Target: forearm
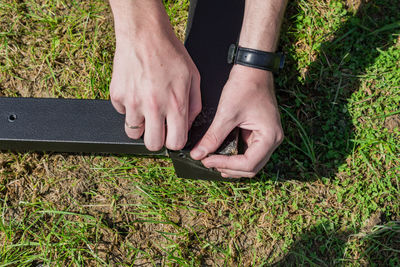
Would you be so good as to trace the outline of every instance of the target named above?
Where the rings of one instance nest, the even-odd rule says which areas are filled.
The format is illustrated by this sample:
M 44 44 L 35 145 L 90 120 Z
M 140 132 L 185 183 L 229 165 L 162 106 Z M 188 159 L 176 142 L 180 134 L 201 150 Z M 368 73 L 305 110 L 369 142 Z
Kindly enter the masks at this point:
M 246 47 L 271 52 L 275 52 L 279 37 L 280 28 L 284 12 L 287 4 L 287 0 L 246 0 L 244 18 L 240 37 L 239 46 Z
M 161 0 L 141 0 L 137 1 L 127 0 L 110 0 L 110 4 L 114 17 L 115 31 L 117 43 L 121 40 L 125 41 L 133 41 L 146 35 L 148 36 L 155 35 L 171 34 L 172 30 L 168 17 Z
M 189 127 L 201 110 L 200 79 L 198 71 L 184 46 L 175 35 L 164 7 L 162 0 L 109 0 L 114 17 L 116 40 L 112 80 L 110 86 L 110 97 L 113 105 L 119 113 L 125 114 L 125 131 L 129 138 L 136 139 L 142 137 L 148 150 L 153 151 L 159 151 L 164 145 L 170 150 L 180 150 L 185 146 Z M 168 124 L 168 131 L 165 130 Z

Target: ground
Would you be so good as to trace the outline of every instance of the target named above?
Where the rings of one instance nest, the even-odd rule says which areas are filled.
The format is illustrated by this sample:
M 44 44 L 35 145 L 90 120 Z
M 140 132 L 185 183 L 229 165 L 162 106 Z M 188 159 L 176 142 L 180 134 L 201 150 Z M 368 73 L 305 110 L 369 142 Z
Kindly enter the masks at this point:
M 292 265 L 399 266 L 400 260 L 400 5 L 398 0 L 363 1 L 359 0 L 291 0 L 283 23 L 280 47 L 287 55 L 286 69 L 276 77 L 276 89 L 286 138 L 263 171 L 254 179 L 246 183 L 225 183 L 177 179 L 169 159 L 34 153 L 21 154 L 6 152 L 0 154 L 0 266 L 110 265 L 114 266 L 157 265 L 209 266 Z M 115 44 L 112 19 L 108 3 L 101 0 L 77 1 L 51 0 L 3 0 L 0 4 L 0 96 L 87 98 L 107 99 Z M 178 36 L 183 39 L 188 7 L 188 0 L 163 1 Z

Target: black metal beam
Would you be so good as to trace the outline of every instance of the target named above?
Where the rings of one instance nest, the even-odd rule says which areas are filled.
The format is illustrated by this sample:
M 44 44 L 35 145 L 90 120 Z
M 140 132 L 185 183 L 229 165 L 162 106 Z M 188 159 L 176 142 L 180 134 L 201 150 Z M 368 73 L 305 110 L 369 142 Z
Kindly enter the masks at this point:
M 116 112 L 109 101 L 99 100 L 58 99 L 18 98 L 0 98 L 0 149 L 16 151 L 44 151 L 67 152 L 104 153 L 146 155 L 162 155 L 167 156 L 167 151 L 163 149 L 157 152 L 151 152 L 146 149 L 142 140 L 133 140 L 127 137 L 124 131 L 124 116 Z

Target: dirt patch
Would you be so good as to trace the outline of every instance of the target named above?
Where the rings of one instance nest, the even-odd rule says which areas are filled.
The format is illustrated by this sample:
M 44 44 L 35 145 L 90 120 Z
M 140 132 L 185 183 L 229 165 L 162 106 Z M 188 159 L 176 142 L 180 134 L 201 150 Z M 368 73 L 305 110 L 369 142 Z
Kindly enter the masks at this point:
M 386 128 L 391 132 L 397 131 L 398 133 L 400 130 L 400 114 L 396 115 L 390 116 L 385 119 L 385 125 L 384 123 L 385 128 Z
M 365 222 L 360 231 L 360 233 L 364 234 L 369 233 L 373 230 L 373 228 L 381 223 L 382 212 L 378 211 L 378 212 L 372 214 Z
M 364 2 L 368 2 L 364 0 L 347 0 L 346 3 L 349 9 L 353 11 L 354 12 L 356 12 L 359 8 Z

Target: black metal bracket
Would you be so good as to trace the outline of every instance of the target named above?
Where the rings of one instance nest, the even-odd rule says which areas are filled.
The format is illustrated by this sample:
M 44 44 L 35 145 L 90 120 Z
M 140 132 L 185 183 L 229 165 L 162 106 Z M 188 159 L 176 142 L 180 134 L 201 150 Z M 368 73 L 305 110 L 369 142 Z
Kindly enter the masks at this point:
M 109 101 L 101 100 L 57 99 L 23 98 L 8 98 L 0 97 L 0 150 L 21 152 L 30 151 L 125 154 L 138 155 L 158 155 L 171 157 L 178 177 L 186 178 L 225 181 L 233 181 L 222 177 L 219 173 L 204 167 L 201 163 L 190 158 L 189 152 L 206 132 L 214 117 L 222 89 L 229 75 L 230 67 L 226 62 L 226 54 L 231 43 L 236 41 L 240 30 L 244 7 L 244 1 L 236 0 L 224 0 L 222 1 L 199 1 L 191 17 L 191 27 L 185 45 L 200 72 L 202 79 L 201 87 L 203 111 L 196 119 L 189 134 L 189 140 L 185 148 L 180 151 L 169 151 L 165 148 L 157 152 L 152 152 L 147 150 L 142 140 L 133 140 L 128 138 L 124 131 L 124 116 L 116 112 Z M 237 153 L 238 135 L 235 130 L 225 141 L 216 153 L 229 155 Z

